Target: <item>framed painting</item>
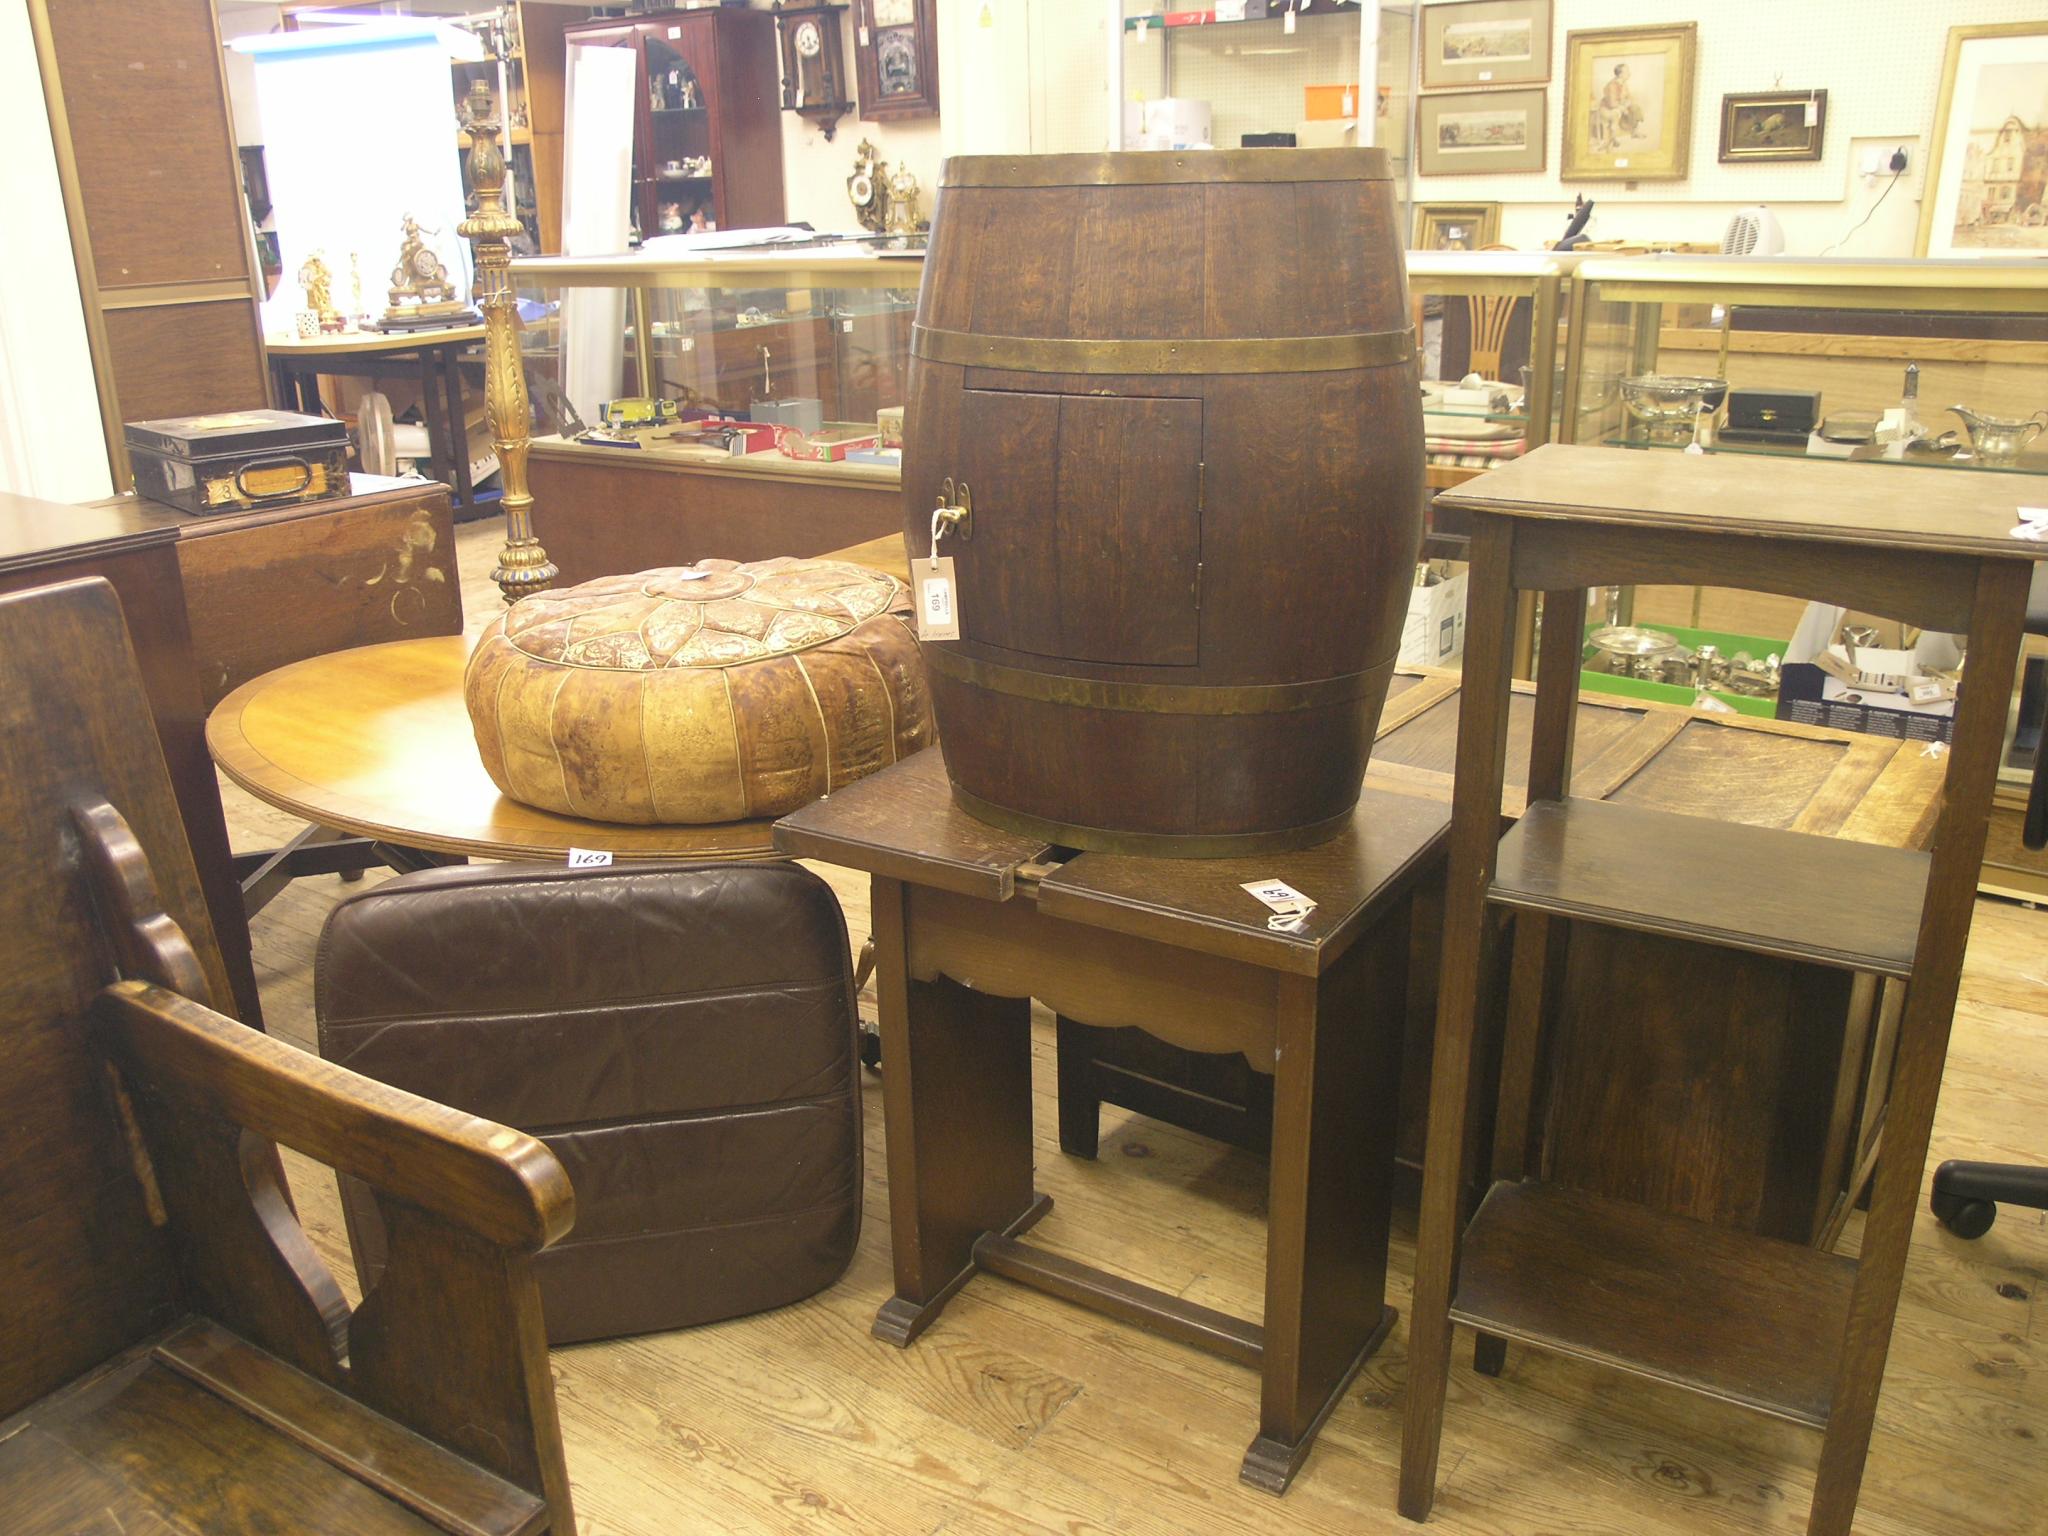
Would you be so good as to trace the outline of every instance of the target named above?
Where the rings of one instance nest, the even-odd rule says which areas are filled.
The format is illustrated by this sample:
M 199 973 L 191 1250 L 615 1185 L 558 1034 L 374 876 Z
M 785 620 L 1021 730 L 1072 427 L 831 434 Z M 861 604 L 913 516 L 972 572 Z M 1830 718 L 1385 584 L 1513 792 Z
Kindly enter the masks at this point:
M 1953 27 L 1948 36 L 1917 237 L 1917 255 L 1969 259 L 2048 257 L 2048 21 Z
M 1552 0 L 1457 0 L 1422 7 L 1421 85 L 1425 89 L 1493 87 L 1547 83 L 1551 77 Z
M 1754 163 L 1818 161 L 1822 156 L 1827 97 L 1825 89 L 1797 92 L 1732 93 L 1722 96 L 1719 159 L 1721 163 Z
M 1561 180 L 1681 180 L 1687 175 L 1690 140 L 1697 29 L 1692 23 L 1571 32 L 1567 34 Z
M 867 122 L 937 115 L 939 110 L 936 41 L 936 0 L 855 0 L 854 17 L 860 118 Z
M 1497 242 L 1501 212 L 1500 203 L 1418 204 L 1416 208 L 1416 230 L 1412 249 L 1423 251 L 1477 251 Z
M 1546 92 L 1545 88 L 1431 94 L 1417 98 L 1417 169 L 1423 175 L 1443 175 L 1542 171 L 1546 162 Z

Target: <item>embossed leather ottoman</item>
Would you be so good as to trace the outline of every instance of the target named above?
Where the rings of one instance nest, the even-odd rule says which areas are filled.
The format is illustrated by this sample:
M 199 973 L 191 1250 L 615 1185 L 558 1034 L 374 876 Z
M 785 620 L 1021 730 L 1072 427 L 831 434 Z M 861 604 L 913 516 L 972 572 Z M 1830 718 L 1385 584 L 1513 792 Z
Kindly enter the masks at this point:
M 577 1195 L 576 1229 L 536 1261 L 550 1342 L 560 1343 L 693 1325 L 785 1305 L 833 1283 L 851 1260 L 861 1221 L 862 1153 L 854 994 L 844 917 L 828 885 L 794 863 L 646 863 L 572 871 L 557 865 L 459 866 L 406 875 L 343 899 L 329 916 L 316 956 L 315 1007 L 321 1055 L 356 1072 L 535 1134 L 565 1165 Z M 367 1294 L 384 1269 L 384 1221 L 366 1187 L 343 1180 L 344 1210 L 359 1277 Z
M 484 629 L 466 667 L 465 695 L 484 765 L 501 793 L 556 813 L 621 823 L 704 823 L 779 816 L 931 744 L 932 725 L 923 669 L 902 584 L 883 573 L 841 562 L 781 559 L 748 564 L 717 560 L 602 579 L 524 599 Z

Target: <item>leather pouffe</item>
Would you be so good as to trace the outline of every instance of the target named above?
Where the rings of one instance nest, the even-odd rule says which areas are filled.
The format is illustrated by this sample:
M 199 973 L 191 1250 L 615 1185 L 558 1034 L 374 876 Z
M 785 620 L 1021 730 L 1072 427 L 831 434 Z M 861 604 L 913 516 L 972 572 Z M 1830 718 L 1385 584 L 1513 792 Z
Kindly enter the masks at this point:
M 484 766 L 503 794 L 558 814 L 618 823 L 708 823 L 780 816 L 931 744 L 932 724 L 925 678 L 903 585 L 886 574 L 843 562 L 781 559 L 747 564 L 718 560 L 597 580 L 523 599 L 484 629 L 465 669 L 465 696 Z
M 844 916 L 829 886 L 798 864 L 652 863 L 572 870 L 559 865 L 461 866 L 409 874 L 345 897 L 330 913 L 317 950 L 314 1003 L 321 1056 L 364 1075 L 534 1134 L 559 1158 L 575 1189 L 575 1227 L 535 1260 L 549 1340 L 555 1344 L 690 1326 L 789 1304 L 832 1284 L 851 1261 L 861 1224 L 862 1148 L 854 989 Z M 384 1272 L 386 1213 L 366 1185 L 342 1179 L 344 1211 L 357 1271 L 366 1295 Z

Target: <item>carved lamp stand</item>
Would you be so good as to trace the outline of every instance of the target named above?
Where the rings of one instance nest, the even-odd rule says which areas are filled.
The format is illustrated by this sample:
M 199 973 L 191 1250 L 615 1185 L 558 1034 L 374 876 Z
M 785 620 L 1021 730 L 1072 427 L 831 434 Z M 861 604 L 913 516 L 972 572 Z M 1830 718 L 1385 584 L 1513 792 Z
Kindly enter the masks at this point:
M 509 274 L 509 239 L 523 227 L 503 202 L 505 162 L 497 141 L 500 130 L 492 112 L 493 100 L 488 84 L 480 80 L 472 86 L 467 105 L 472 146 L 468 162 L 468 178 L 478 206 L 457 228 L 472 244 L 476 259 L 475 301 L 486 326 L 486 399 L 494 446 L 499 459 L 507 538 L 492 576 L 508 603 L 549 588 L 560 573 L 533 533 L 526 471 L 530 418 L 519 336 L 520 326 Z

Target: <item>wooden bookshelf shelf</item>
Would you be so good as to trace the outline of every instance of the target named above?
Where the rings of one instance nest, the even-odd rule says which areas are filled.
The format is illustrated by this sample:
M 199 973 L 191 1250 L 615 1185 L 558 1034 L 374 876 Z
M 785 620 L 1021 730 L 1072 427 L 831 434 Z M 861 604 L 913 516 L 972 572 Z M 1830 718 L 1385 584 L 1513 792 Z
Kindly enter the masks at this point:
M 1742 1232 L 1552 1185 L 1502 1182 L 1493 1186 L 1467 1232 L 1450 1317 L 1483 1331 L 1664 1382 L 1812 1427 L 1825 1429 L 1856 1271 L 1855 1261 L 1801 1245 Z
M 1598 800 L 1536 801 L 1501 842 L 1489 899 L 1502 905 L 1900 979 L 1910 977 L 1930 860 L 1923 852 L 1694 817 Z

